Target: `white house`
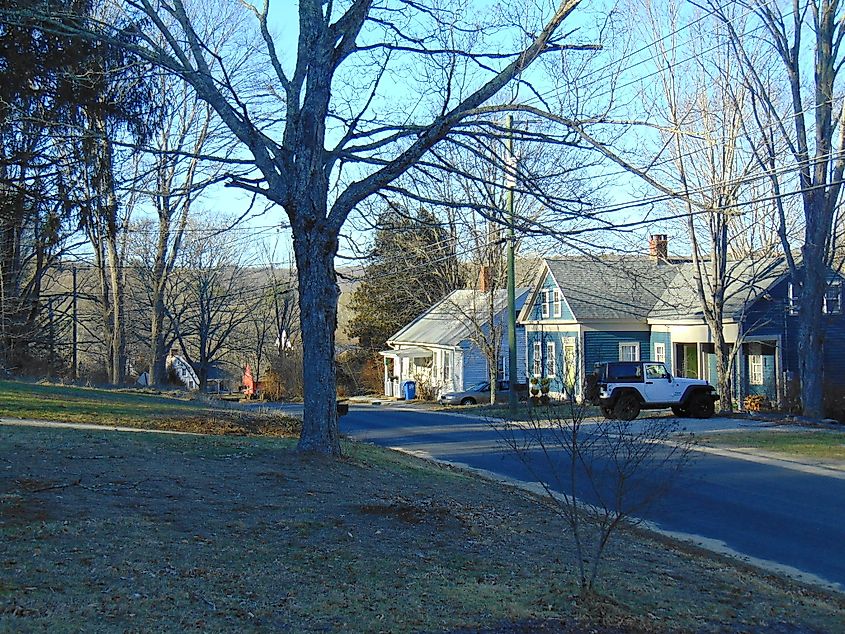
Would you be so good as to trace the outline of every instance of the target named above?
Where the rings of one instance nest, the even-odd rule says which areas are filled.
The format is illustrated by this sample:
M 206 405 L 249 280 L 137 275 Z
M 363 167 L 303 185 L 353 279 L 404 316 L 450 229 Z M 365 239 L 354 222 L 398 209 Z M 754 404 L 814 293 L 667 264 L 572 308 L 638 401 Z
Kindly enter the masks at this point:
M 451 391 L 461 391 L 472 384 L 489 379 L 488 360 L 477 342 L 489 339 L 491 315 L 494 323 L 501 333 L 498 375 L 501 380 L 509 379 L 507 324 L 507 291 L 503 289 L 491 292 L 479 290 L 458 290 L 451 293 L 392 336 L 386 343 L 391 348 L 380 353 L 384 358 L 384 391 L 386 396 L 400 396 L 403 383 L 408 380 L 417 381 L 417 392 L 427 389 L 432 396 Z M 526 374 L 523 327 L 517 324 L 517 355 L 519 366 L 519 381 L 525 381 Z M 518 288 L 516 292 L 516 312 L 520 311 L 528 292 L 528 288 Z

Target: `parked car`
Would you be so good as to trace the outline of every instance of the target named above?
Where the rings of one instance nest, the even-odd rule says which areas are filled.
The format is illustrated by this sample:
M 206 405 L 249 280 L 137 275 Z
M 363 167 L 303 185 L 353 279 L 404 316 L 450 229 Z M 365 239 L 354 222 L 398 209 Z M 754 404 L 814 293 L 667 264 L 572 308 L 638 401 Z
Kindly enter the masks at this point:
M 487 381 L 483 381 L 469 387 L 463 391 L 446 393 L 442 394 L 439 401 L 442 405 L 471 405 L 490 402 L 490 383 Z M 509 392 L 510 386 L 509 381 L 499 381 L 497 384 L 496 397 L 496 402 L 507 402 L 509 397 Z M 517 395 L 519 400 L 526 400 L 528 393 L 528 386 L 526 382 L 522 384 L 516 384 Z
M 677 416 L 691 416 L 695 418 L 710 418 L 714 413 L 714 404 L 719 398 L 715 388 L 704 380 L 673 377 L 663 362 L 639 361 L 621 361 L 597 364 L 595 371 L 587 380 L 587 399 L 595 405 L 599 405 L 604 417 L 627 421 L 634 420 L 643 409 L 671 408 Z

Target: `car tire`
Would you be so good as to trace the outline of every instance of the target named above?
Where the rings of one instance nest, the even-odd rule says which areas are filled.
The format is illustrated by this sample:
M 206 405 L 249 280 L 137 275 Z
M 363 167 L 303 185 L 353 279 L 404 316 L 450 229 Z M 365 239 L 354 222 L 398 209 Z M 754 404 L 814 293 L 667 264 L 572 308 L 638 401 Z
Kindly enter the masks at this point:
M 715 411 L 715 407 L 713 399 L 709 395 L 702 393 L 693 395 L 689 402 L 689 413 L 695 418 L 700 419 L 704 419 L 712 417 Z
M 630 421 L 634 419 L 639 415 L 641 408 L 638 399 L 632 394 L 623 394 L 617 401 L 613 409 L 613 418 L 624 421 Z
M 685 417 L 689 416 L 689 412 L 686 408 L 679 406 L 672 406 L 671 409 L 675 416 L 680 417 Z
M 465 406 L 468 405 L 475 405 L 476 403 L 475 399 L 470 397 L 465 397 L 467 398 L 462 399 L 460 403 L 460 404 Z
M 611 407 L 602 406 L 600 409 L 602 414 L 606 419 L 610 419 L 614 418 L 614 415 L 613 408 Z

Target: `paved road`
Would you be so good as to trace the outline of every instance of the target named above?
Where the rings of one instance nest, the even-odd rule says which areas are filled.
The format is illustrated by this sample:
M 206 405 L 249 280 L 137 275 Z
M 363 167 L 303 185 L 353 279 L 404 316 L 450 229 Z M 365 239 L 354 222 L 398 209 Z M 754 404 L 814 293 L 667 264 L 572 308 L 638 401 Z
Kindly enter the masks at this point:
M 696 537 L 708 547 L 745 556 L 760 564 L 781 569 L 811 581 L 826 583 L 843 590 L 845 585 L 845 480 L 841 473 L 824 475 L 820 469 L 810 473 L 784 467 L 776 461 L 757 462 L 720 455 L 697 453 L 697 457 L 659 506 L 644 514 L 644 518 L 661 530 Z M 534 480 L 516 458 L 503 450 L 497 434 L 484 422 L 464 416 L 387 408 L 353 406 L 341 422 L 341 430 L 352 437 L 490 471 L 503 476 L 529 482 Z M 698 432 L 735 426 L 737 421 L 715 419 L 692 424 Z

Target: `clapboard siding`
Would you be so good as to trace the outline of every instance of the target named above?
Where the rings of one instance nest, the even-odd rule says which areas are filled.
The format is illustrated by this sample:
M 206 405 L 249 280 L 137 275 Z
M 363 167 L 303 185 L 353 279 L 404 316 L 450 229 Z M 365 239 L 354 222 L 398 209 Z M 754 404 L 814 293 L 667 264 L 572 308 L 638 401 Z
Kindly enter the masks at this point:
M 547 352 L 548 348 L 547 343 L 554 342 L 555 355 L 554 364 L 556 371 L 550 386 L 550 392 L 561 393 L 563 389 L 563 380 L 566 370 L 564 359 L 564 346 L 567 339 L 573 340 L 575 348 L 574 370 L 576 385 L 580 382 L 579 370 L 580 364 L 580 359 L 578 347 L 578 331 L 549 332 L 536 330 L 527 332 L 527 358 L 528 376 L 533 376 L 534 358 L 534 343 L 539 341 L 541 354 L 540 358 L 541 372 L 540 376 L 545 376 L 548 363 Z
M 591 372 L 596 363 L 619 361 L 619 344 L 625 342 L 638 342 L 640 346 L 640 359 L 646 359 L 650 357 L 650 333 L 646 331 L 614 331 L 600 332 L 593 331 L 584 333 L 584 341 L 585 367 L 587 372 Z

